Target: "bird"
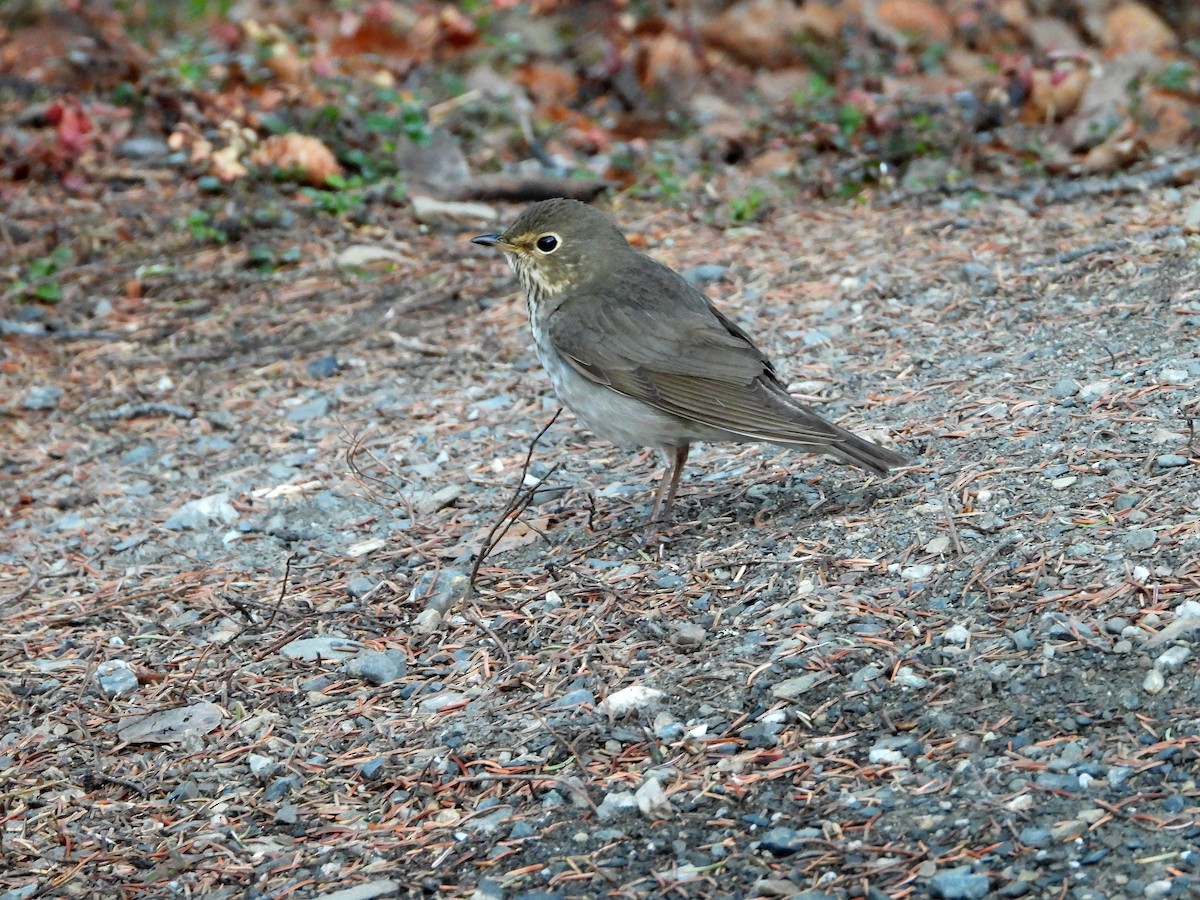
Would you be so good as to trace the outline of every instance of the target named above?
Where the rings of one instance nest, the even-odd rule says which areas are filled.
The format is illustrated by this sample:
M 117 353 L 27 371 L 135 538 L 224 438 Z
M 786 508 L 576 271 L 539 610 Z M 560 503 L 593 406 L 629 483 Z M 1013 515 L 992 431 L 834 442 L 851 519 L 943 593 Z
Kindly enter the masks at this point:
M 668 460 L 655 495 L 649 524 L 668 523 L 691 445 L 696 442 L 764 442 L 802 451 L 825 454 L 880 475 L 907 463 L 906 457 L 828 421 L 790 395 L 773 364 L 745 331 L 714 306 L 708 297 L 676 271 L 633 248 L 616 224 L 601 210 L 577 200 L 558 198 L 529 204 L 505 231 L 474 236 L 471 242 L 502 251 L 524 290 L 535 350 L 559 398 L 591 432 L 624 448 L 656 447 Z

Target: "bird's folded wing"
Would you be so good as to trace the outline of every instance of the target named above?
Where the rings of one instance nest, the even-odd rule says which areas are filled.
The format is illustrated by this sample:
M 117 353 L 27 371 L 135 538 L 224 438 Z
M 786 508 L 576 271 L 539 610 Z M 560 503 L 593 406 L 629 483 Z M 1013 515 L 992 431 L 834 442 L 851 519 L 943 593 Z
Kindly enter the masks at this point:
M 559 354 L 578 372 L 593 381 L 681 418 L 755 439 L 794 444 L 826 446 L 841 441 L 844 432 L 790 400 L 776 378 L 772 366 L 741 330 L 713 308 L 704 296 L 675 273 L 655 264 L 631 289 L 629 279 L 621 279 L 625 291 L 608 294 L 607 301 L 571 305 L 570 330 L 553 317 L 549 324 L 551 340 Z M 666 310 L 656 291 L 671 290 L 679 301 Z

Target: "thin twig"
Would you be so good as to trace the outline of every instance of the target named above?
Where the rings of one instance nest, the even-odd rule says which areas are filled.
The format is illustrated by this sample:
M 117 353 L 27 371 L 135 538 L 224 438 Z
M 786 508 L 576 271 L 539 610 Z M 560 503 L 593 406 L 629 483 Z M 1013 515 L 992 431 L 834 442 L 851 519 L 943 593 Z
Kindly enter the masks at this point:
M 287 585 L 293 561 L 296 559 L 297 554 L 291 553 L 285 561 L 285 570 L 280 587 L 280 593 L 275 606 L 269 618 L 263 627 L 264 631 L 270 628 L 276 618 L 286 594 Z
M 472 596 L 476 578 L 483 562 L 533 501 L 536 492 L 557 469 L 559 464 L 554 465 L 530 487 L 525 488 L 525 481 L 536 445 L 562 413 L 561 406 L 553 416 L 539 431 L 530 442 L 526 456 L 521 469 L 517 487 L 506 506 L 483 540 L 474 561 L 468 577 L 467 597 Z
M 7 604 L 15 604 L 25 599 L 32 592 L 39 582 L 42 576 L 40 566 L 30 562 L 27 566 L 30 572 L 30 578 L 26 584 L 14 595 L 4 602 Z M 36 560 L 40 563 L 40 552 L 36 556 Z
M 957 555 L 962 556 L 964 552 L 955 523 L 951 496 L 947 494 L 943 496 L 942 504 L 950 538 L 955 551 Z

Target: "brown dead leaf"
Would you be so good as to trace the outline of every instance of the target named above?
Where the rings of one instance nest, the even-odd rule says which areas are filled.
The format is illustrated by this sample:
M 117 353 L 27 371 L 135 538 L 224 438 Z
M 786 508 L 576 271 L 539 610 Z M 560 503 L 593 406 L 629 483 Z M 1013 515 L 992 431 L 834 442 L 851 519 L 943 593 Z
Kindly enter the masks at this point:
M 240 162 L 238 148 L 233 146 L 227 146 L 211 154 L 210 159 L 212 174 L 225 183 L 230 183 L 247 175 L 247 170 L 244 165 Z
M 1194 103 L 1179 95 L 1163 90 L 1155 89 L 1147 92 L 1143 98 L 1143 128 L 1142 135 L 1147 145 L 1153 150 L 1172 150 L 1194 142 L 1197 137 L 1196 108 Z
M 948 43 L 954 32 L 954 24 L 948 13 L 939 6 L 925 0 L 884 0 L 875 8 L 875 18 L 903 45 L 914 44 L 920 47 L 927 47 L 937 43 Z
M 1080 166 L 1082 172 L 1088 174 L 1102 174 L 1121 170 L 1144 156 L 1146 151 L 1146 143 L 1139 134 L 1136 124 L 1131 120 L 1127 120 L 1105 140 L 1089 150 Z
M 514 74 L 514 80 L 525 88 L 537 106 L 568 105 L 574 100 L 579 90 L 580 80 L 575 74 L 563 66 L 549 63 L 533 62 L 517 68 Z
M 803 33 L 808 23 L 802 12 L 789 0 L 742 0 L 707 23 L 702 29 L 702 37 L 709 43 L 726 51 L 743 62 L 754 66 L 777 67 L 802 61 L 797 36 Z
M 1127 2 L 1119 5 L 1111 11 L 1105 21 L 1103 41 L 1107 56 L 1112 57 L 1134 50 L 1165 51 L 1175 47 L 1175 36 L 1170 27 L 1157 15 L 1144 5 L 1134 2 Z
M 315 186 L 322 187 L 326 185 L 331 176 L 341 174 L 341 169 L 332 153 L 319 139 L 293 132 L 270 137 L 251 154 L 250 161 L 256 165 L 270 167 L 297 174 L 300 179 Z
M 815 0 L 804 4 L 800 11 L 805 23 L 805 30 L 824 41 L 832 42 L 838 39 L 846 21 L 846 10 Z
M 669 30 L 664 30 L 658 34 L 647 38 L 640 53 L 637 68 L 640 82 L 645 86 L 670 90 L 677 95 L 689 93 L 697 83 L 701 74 L 701 64 L 692 46 L 680 36 Z
M 1021 112 L 1021 121 L 1027 124 L 1048 124 L 1062 121 L 1077 109 L 1091 80 L 1090 71 L 1084 66 L 1080 65 L 1065 69 L 1039 69 L 1032 72 L 1030 78 L 1030 90 Z

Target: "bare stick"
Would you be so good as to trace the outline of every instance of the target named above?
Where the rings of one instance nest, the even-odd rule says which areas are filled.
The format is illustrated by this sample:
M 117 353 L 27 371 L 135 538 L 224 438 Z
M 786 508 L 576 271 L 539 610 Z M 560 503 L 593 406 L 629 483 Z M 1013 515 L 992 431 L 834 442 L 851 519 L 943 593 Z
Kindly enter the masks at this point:
M 476 556 L 468 577 L 467 596 L 472 596 L 475 581 L 482 563 L 503 538 L 507 532 L 532 502 L 537 490 L 559 468 L 557 463 L 548 470 L 533 486 L 526 488 L 524 484 L 536 445 L 563 412 L 561 406 L 553 416 L 540 430 L 530 442 L 526 456 L 522 466 L 517 488 L 499 517 L 486 535 Z

